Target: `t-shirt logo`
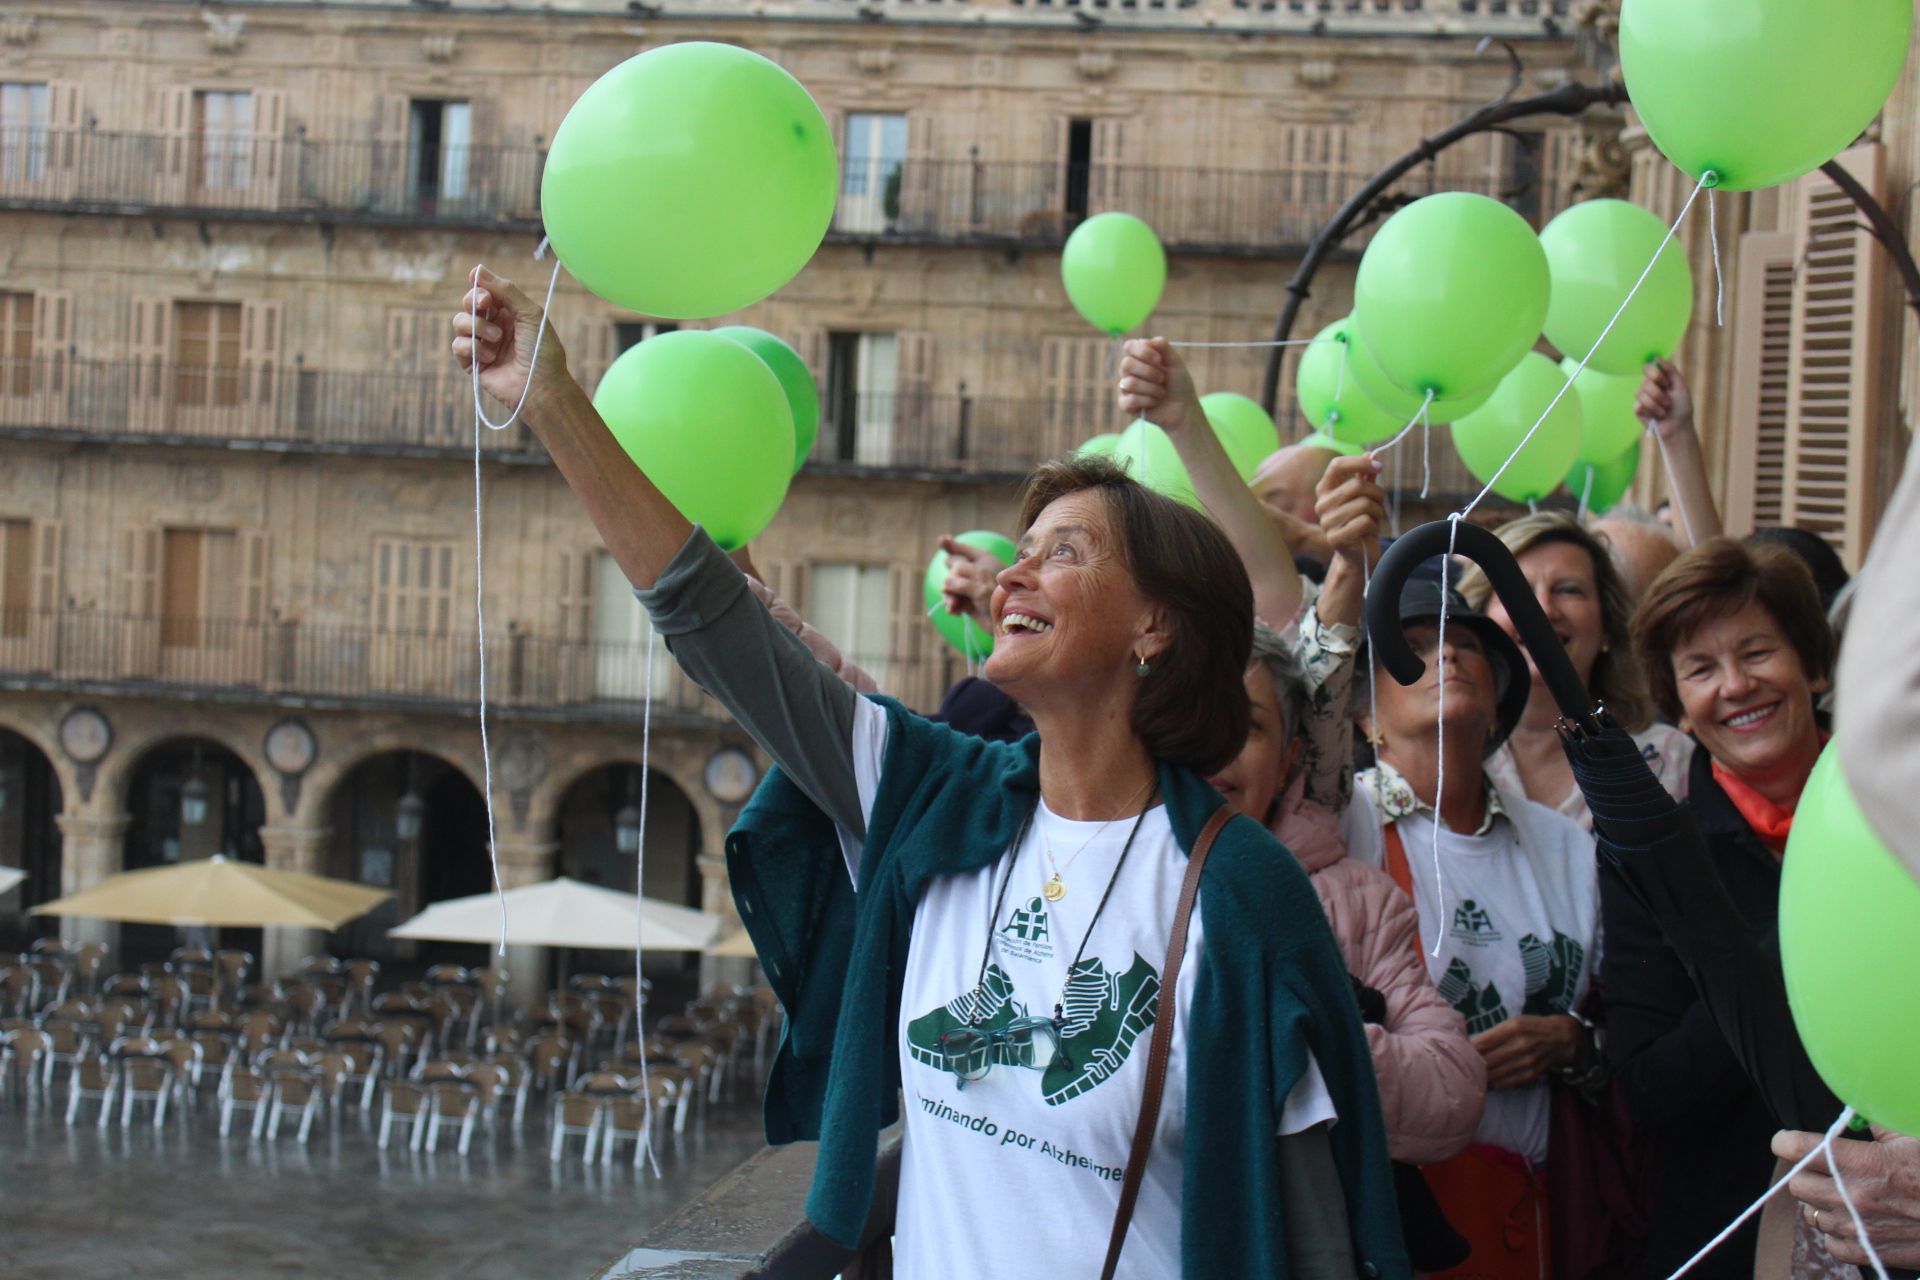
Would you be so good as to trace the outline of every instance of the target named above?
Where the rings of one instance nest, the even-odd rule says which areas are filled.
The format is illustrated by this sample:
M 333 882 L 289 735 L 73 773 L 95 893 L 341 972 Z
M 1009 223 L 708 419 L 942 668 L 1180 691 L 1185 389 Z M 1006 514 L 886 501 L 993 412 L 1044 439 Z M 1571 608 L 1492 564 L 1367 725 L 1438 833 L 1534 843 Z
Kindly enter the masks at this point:
M 1583 945 L 1556 930 L 1549 944 L 1530 933 L 1521 939 L 1519 945 L 1527 982 L 1527 996 L 1523 1009 L 1524 1014 L 1538 1016 L 1567 1013 L 1572 1009 L 1585 955 Z
M 1035 963 L 1051 958 L 1054 954 L 1049 918 L 1043 898 L 1035 896 L 1025 906 L 1017 906 L 999 931 L 1001 948 L 1010 956 Z
M 1473 946 L 1483 946 L 1500 941 L 1502 936 L 1495 926 L 1490 914 L 1473 900 L 1465 900 L 1454 910 L 1451 935 Z
M 1454 957 L 1436 986 L 1438 993 L 1464 1017 L 1468 1035 L 1475 1035 L 1499 1025 L 1507 1020 L 1508 1014 L 1496 984 L 1490 981 L 1483 987 L 1474 981 L 1472 969 L 1462 958 Z

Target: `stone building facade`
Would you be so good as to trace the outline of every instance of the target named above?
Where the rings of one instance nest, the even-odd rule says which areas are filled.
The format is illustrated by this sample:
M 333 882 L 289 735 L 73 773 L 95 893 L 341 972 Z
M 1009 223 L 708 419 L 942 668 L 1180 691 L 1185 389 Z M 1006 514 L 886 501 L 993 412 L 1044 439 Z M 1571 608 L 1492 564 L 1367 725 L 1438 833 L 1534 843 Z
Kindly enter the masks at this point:
M 1327 214 L 1385 161 L 1509 87 L 1507 59 L 1475 47 L 1488 34 L 1514 49 L 1523 90 L 1592 77 L 1564 4 L 1543 0 L 1085 0 L 695 0 L 669 5 L 253 3 L 192 7 L 152 0 L 23 0 L 0 12 L 0 857 L 31 872 L 7 914 L 127 868 L 216 852 L 392 885 L 397 899 L 373 925 L 488 884 L 477 690 L 473 402 L 445 353 L 448 318 L 476 261 L 540 288 L 538 180 L 545 145 L 578 91 L 622 58 L 674 40 L 725 39 L 767 54 L 807 83 L 833 123 L 844 175 L 833 229 L 815 261 L 776 297 L 729 318 L 780 333 L 807 357 L 824 389 L 822 438 L 754 555 L 770 582 L 912 703 L 928 706 L 965 665 L 925 625 L 919 582 L 938 535 L 1011 524 L 1021 473 L 1112 424 L 1108 343 L 1075 317 L 1058 282 L 1060 243 L 1083 216 L 1120 207 L 1156 225 L 1172 264 L 1154 330 L 1193 342 L 1266 338 L 1298 255 Z M 638 791 L 642 705 L 652 671 L 654 700 L 645 892 L 728 912 L 720 843 L 759 761 L 737 729 L 648 646 L 644 623 L 571 495 L 522 427 L 481 438 L 491 774 L 501 876 L 510 885 L 565 873 L 632 887 L 615 831 Z M 1619 119 L 1536 121 L 1456 147 L 1402 185 L 1406 194 L 1464 186 L 1504 197 L 1537 221 L 1627 172 L 1615 144 Z M 553 322 L 583 382 L 663 323 L 615 310 L 562 277 Z M 1210 347 L 1190 352 L 1203 389 L 1255 392 L 1264 351 Z M 277 963 L 326 944 L 407 959 L 370 924 L 335 940 L 289 933 L 261 940 Z M 1349 251 L 1320 273 L 1300 334 L 1346 313 L 1355 258 Z M 182 821 L 182 791 L 213 795 L 200 823 Z M 420 830 L 402 838 L 402 799 L 426 806 Z M 1467 482 L 1443 464 L 1442 497 Z M 0 913 L 16 936 L 42 926 Z

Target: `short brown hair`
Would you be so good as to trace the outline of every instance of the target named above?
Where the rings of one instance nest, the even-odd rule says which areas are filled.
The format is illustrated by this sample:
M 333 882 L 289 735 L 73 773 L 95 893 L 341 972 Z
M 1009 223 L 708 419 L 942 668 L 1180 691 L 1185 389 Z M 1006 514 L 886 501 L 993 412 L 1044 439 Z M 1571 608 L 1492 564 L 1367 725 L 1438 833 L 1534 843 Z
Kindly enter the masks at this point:
M 1252 588 L 1243 562 L 1223 532 L 1209 518 L 1134 481 L 1123 468 L 1102 456 L 1070 456 L 1042 464 L 1029 478 L 1023 495 L 1020 526 L 1024 532 L 1052 502 L 1076 492 L 1097 491 L 1116 530 L 1121 558 L 1143 598 L 1163 610 L 1172 640 L 1140 687 L 1131 712 L 1131 726 L 1154 758 L 1207 774 L 1226 766 L 1240 753 L 1249 730 L 1251 709 L 1243 678 L 1250 659 L 1254 619 Z
M 1645 729 L 1652 716 L 1646 684 L 1629 640 L 1633 605 L 1622 578 L 1605 542 L 1564 512 L 1546 511 L 1520 517 L 1502 524 L 1493 532 L 1516 557 L 1536 547 L 1560 542 L 1583 550 L 1591 563 L 1600 608 L 1605 643 L 1589 677 L 1590 692 L 1619 724 L 1633 733 Z M 1490 581 L 1477 565 L 1469 569 L 1460 582 L 1461 595 L 1474 607 L 1483 611 L 1492 592 Z
M 1674 561 L 1651 586 L 1632 623 L 1633 640 L 1658 707 L 1675 722 L 1683 715 L 1672 665 L 1672 653 L 1702 626 L 1757 602 L 1766 610 L 1790 646 L 1797 652 L 1809 682 L 1830 678 L 1838 649 L 1810 571 L 1798 556 L 1779 544 L 1718 537 L 1701 544 Z

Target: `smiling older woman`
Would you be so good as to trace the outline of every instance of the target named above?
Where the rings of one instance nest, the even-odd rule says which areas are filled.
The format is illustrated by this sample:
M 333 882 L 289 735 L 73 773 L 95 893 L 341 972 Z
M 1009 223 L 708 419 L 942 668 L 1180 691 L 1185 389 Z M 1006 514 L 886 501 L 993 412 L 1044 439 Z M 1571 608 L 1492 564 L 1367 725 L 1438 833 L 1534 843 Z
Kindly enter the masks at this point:
M 1161 1000 L 1160 974 L 1189 852 L 1222 800 L 1203 775 L 1232 759 L 1246 733 L 1252 594 L 1244 569 L 1217 527 L 1096 461 L 1047 464 L 1026 489 L 1018 561 L 1001 574 L 991 602 L 997 642 L 985 674 L 1030 711 L 1039 733 L 1012 745 L 966 737 L 883 699 L 860 698 L 769 616 L 719 549 L 680 515 L 610 437 L 549 334 L 530 368 L 539 310 L 512 284 L 482 271 L 454 325 L 454 353 L 499 400 L 526 398 L 527 416 L 681 663 L 779 763 L 728 840 L 728 864 L 740 911 L 789 1017 L 765 1105 L 770 1140 L 821 1140 L 809 1215 L 834 1240 L 856 1240 L 869 1214 L 878 1129 L 906 1113 L 896 1241 L 903 1273 L 919 1278 L 1011 1273 L 1092 1277 L 1110 1232 L 1148 1079 L 1148 1044 L 1160 1016 L 1173 1018 L 1164 1105 L 1145 1154 L 1145 1177 L 1117 1275 L 1406 1275 L 1368 1050 L 1342 962 L 1307 878 L 1255 821 L 1235 818 L 1223 827 L 1205 868 L 1172 1006 Z
M 1782 855 L 1801 791 L 1822 749 L 1814 699 L 1828 686 L 1836 648 L 1810 573 L 1800 559 L 1779 544 L 1719 538 L 1680 557 L 1655 581 L 1633 622 L 1633 636 L 1657 704 L 1700 744 L 1691 757 L 1687 801 L 1715 869 L 1764 952 L 1774 955 Z M 1658 1184 L 1646 1267 L 1656 1275 L 1673 1270 L 1767 1186 L 1774 1165 L 1768 1146 L 1777 1122 L 1649 909 L 1610 867 L 1601 876 L 1607 943 L 1603 977 L 1612 1053 L 1628 1098 L 1656 1150 Z M 1750 1225 L 1700 1265 L 1699 1274 L 1731 1277 L 1752 1274 L 1757 1230 Z M 1788 1046 L 1753 1044 L 1746 1050 L 1778 1058 Z

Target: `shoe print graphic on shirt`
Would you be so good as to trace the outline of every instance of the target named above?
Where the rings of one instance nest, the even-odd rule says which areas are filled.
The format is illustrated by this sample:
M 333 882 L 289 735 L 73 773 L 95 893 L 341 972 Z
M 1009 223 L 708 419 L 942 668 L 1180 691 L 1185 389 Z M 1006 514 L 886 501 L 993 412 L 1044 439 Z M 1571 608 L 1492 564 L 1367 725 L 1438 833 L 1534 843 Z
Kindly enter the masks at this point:
M 1081 961 L 1069 974 L 1062 1000 L 1061 1057 L 1044 1072 L 1041 1084 L 1045 1102 L 1054 1107 L 1089 1093 L 1117 1073 L 1125 1063 L 1140 1035 L 1154 1025 L 1161 983 L 1150 963 L 1136 953 L 1131 967 L 1123 974 L 1109 974 L 1098 958 Z
M 988 1032 L 1002 1029 L 1018 1018 L 1027 1016 L 1025 1006 L 1012 998 L 1013 984 L 1007 973 L 997 965 L 990 965 L 977 989 L 956 998 L 945 1005 L 909 1022 L 908 1035 L 910 1055 L 916 1062 L 944 1071 L 948 1065 L 940 1040 L 947 1032 L 969 1027 Z
M 1437 992 L 1464 1017 L 1468 1036 L 1475 1035 L 1492 1028 L 1507 1020 L 1508 1015 L 1496 984 L 1490 982 L 1483 988 L 1473 980 L 1472 970 L 1463 959 L 1455 957 L 1436 985 Z
M 1556 930 L 1551 943 L 1546 943 L 1530 933 L 1522 937 L 1519 945 L 1526 976 L 1527 996 L 1522 1012 L 1527 1015 L 1542 1016 L 1567 1013 L 1572 1009 L 1585 953 L 1582 945 Z

